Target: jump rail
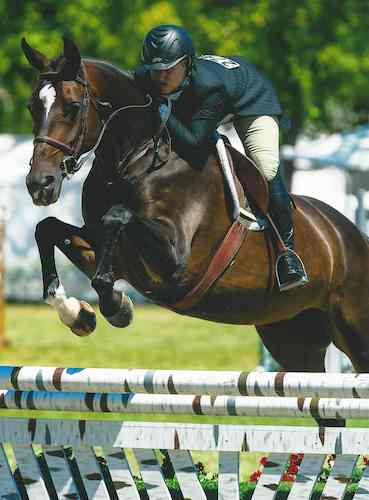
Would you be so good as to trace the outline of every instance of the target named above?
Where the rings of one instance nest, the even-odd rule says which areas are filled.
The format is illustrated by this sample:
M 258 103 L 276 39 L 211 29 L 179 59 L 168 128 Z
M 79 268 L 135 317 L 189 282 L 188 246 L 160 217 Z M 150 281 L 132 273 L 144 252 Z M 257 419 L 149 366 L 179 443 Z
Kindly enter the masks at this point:
M 0 500 L 86 499 L 167 500 L 179 498 L 197 500 L 214 499 L 214 493 L 206 493 L 199 479 L 192 455 L 194 451 L 218 452 L 218 499 L 225 500 L 247 499 L 272 500 L 289 484 L 288 500 L 311 500 L 315 486 L 321 489 L 313 498 L 344 499 L 350 485 L 355 467 L 359 464 L 361 472 L 354 472 L 360 481 L 353 500 L 369 500 L 369 468 L 363 467 L 362 456 L 369 452 L 369 428 L 269 426 L 257 425 L 140 422 L 126 421 L 24 418 L 7 417 L 3 410 L 0 419 Z M 129 370 L 1 366 L 0 371 L 0 409 L 84 411 L 202 415 L 309 416 L 333 418 L 369 418 L 369 375 L 287 373 L 197 372 L 151 370 Z M 246 479 L 240 470 L 240 455 L 251 452 L 268 453 L 269 456 L 254 490 L 240 491 L 240 478 Z M 158 450 L 165 450 L 166 460 L 171 463 L 182 495 L 172 492 L 165 481 Z M 293 481 L 289 483 L 281 481 L 291 466 L 291 454 L 304 454 L 301 463 L 294 462 Z M 140 491 L 133 477 L 134 471 L 139 470 L 145 488 Z M 321 475 L 322 467 L 333 453 L 333 466 Z
M 229 395 L 274 397 L 272 396 L 347 398 L 369 398 L 369 374 L 305 373 L 282 372 L 270 373 L 231 371 L 199 371 L 85 368 L 36 367 L 24 366 L 0 366 L 0 389 L 7 389 L 43 391 L 127 393 Z

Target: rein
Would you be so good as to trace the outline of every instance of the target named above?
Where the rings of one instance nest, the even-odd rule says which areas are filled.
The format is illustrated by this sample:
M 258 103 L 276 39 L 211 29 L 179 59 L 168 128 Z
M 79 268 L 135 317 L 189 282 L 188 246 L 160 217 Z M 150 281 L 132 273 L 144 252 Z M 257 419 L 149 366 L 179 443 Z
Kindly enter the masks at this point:
M 145 108 L 151 106 L 152 102 L 151 96 L 147 95 L 149 99 L 148 102 L 143 105 L 130 105 L 119 108 L 112 113 L 105 122 L 102 121 L 103 125 L 96 142 L 92 149 L 87 152 L 82 155 L 84 156 L 77 160 L 76 171 L 78 171 L 89 158 L 94 156 L 96 151 L 100 144 L 110 122 L 120 113 L 129 109 Z M 148 151 L 149 145 L 144 150 L 136 154 L 133 159 L 136 161 Z M 122 161 L 125 162 L 127 158 Z

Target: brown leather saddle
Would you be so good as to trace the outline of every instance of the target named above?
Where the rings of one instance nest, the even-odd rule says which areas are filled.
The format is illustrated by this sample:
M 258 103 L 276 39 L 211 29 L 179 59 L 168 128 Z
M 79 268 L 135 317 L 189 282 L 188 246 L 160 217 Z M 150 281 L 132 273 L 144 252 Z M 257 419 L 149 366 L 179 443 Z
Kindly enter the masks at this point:
M 228 151 L 231 163 L 231 167 L 234 175 L 239 181 L 243 189 L 247 201 L 259 224 L 261 230 L 269 228 L 271 231 L 269 236 L 272 236 L 277 253 L 279 254 L 288 251 L 273 220 L 269 212 L 269 190 L 267 182 L 264 176 L 254 162 L 248 157 L 242 154 L 237 150 L 231 146 L 227 139 L 225 143 Z M 291 199 L 293 205 L 293 200 Z

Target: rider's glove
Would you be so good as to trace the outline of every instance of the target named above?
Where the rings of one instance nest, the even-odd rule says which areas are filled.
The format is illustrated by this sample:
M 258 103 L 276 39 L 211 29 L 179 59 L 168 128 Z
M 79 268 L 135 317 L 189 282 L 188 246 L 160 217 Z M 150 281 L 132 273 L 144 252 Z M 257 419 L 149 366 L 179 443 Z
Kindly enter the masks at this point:
M 159 115 L 162 121 L 166 121 L 166 119 L 169 114 L 169 108 L 167 104 L 168 103 L 160 103 L 158 109 Z
M 167 98 L 161 98 L 158 102 L 158 112 L 161 122 L 167 123 L 166 122 L 170 116 L 171 110 L 171 106 Z

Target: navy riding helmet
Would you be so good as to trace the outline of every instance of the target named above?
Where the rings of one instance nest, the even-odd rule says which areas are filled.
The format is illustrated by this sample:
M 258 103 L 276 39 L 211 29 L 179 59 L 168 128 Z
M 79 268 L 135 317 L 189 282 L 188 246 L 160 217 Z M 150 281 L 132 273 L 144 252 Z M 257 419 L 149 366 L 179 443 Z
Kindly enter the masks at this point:
M 188 58 L 188 68 L 191 69 L 193 62 L 195 52 L 191 38 L 185 29 L 179 26 L 169 25 L 160 25 L 152 29 L 146 36 L 143 43 L 141 59 L 143 64 L 150 70 L 165 70 L 171 68 L 184 59 Z

